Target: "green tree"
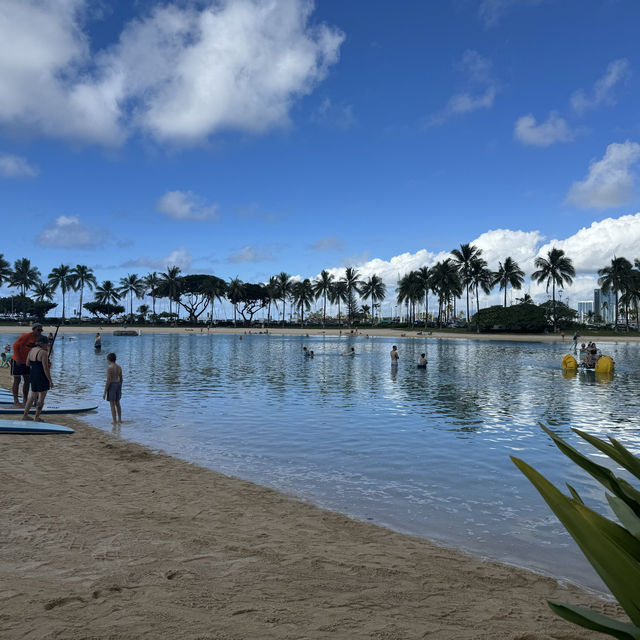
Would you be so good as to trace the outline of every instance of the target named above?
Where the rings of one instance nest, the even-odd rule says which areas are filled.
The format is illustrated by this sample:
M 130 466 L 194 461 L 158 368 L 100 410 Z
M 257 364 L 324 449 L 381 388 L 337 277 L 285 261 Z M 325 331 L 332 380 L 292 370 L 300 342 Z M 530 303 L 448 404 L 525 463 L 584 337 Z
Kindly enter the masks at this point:
M 362 284 L 359 273 L 354 267 L 346 267 L 345 272 L 344 281 L 346 285 L 348 316 L 348 323 L 351 327 L 354 312 L 357 310 L 357 305 L 356 294 L 360 294 L 360 288 Z
M 9 262 L 5 260 L 3 254 L 0 254 L 0 287 L 4 282 L 9 283 L 11 279 L 12 273 L 11 267 Z
M 316 299 L 323 298 L 323 319 L 322 326 L 325 327 L 326 321 L 326 309 L 327 301 L 330 295 L 332 283 L 333 283 L 335 277 L 326 270 L 322 270 L 318 278 L 312 284 L 314 295 Z
M 378 275 L 374 274 L 362 283 L 360 291 L 363 298 L 369 298 L 371 302 L 371 325 L 373 328 L 374 320 L 374 316 L 373 311 L 377 303 L 383 301 L 386 295 L 386 286 L 382 280 Z
M 180 283 L 180 268 L 176 266 L 167 267 L 167 271 L 160 274 L 160 289 L 162 297 L 167 297 L 169 300 L 169 312 L 172 316 L 172 302 L 178 300 Z
M 37 302 L 51 302 L 53 299 L 53 295 L 54 295 L 52 287 L 48 282 L 44 282 L 40 281 L 34 288 L 34 296 Z
M 524 281 L 524 273 L 517 263 L 511 257 L 507 257 L 503 263 L 499 263 L 499 268 L 495 275 L 494 283 L 499 285 L 500 290 L 504 290 L 504 307 L 507 307 L 507 294 L 508 286 L 511 285 L 513 289 L 520 290 Z
M 460 244 L 460 249 L 455 249 L 451 251 L 453 258 L 454 264 L 456 264 L 462 285 L 466 287 L 466 320 L 468 325 L 470 320 L 469 305 L 469 297 L 471 281 L 470 278 L 471 265 L 474 258 L 478 258 L 482 255 L 482 250 L 471 244 Z
M 415 304 L 422 299 L 422 294 L 421 281 L 416 271 L 412 271 L 403 276 L 398 282 L 396 292 L 398 305 L 406 304 L 407 308 L 407 323 L 413 326 L 415 319 Z
M 301 328 L 304 324 L 304 312 L 309 311 L 311 307 L 311 303 L 315 298 L 313 288 L 311 281 L 307 278 L 302 281 L 295 282 L 292 287 L 292 297 L 294 302 L 295 308 L 299 311 L 301 319 Z
M 139 278 L 137 274 L 127 274 L 127 276 L 121 278 L 119 284 L 119 293 L 124 296 L 129 295 L 130 299 L 130 319 L 133 323 L 133 298 L 134 294 L 138 298 L 143 298 L 145 290 L 144 282 Z
M 347 303 L 347 291 L 346 282 L 342 279 L 333 282 L 330 290 L 329 297 L 330 303 L 338 305 L 338 322 L 339 326 L 342 326 L 341 309 L 341 303 Z
M 230 280 L 226 288 L 227 289 L 226 294 L 227 298 L 233 306 L 234 312 L 234 327 L 236 326 L 237 312 L 237 305 L 242 300 L 244 293 L 243 282 L 237 277 Z
M 147 292 L 152 298 L 152 313 L 154 321 L 156 318 L 156 300 L 159 295 L 159 289 L 161 284 L 161 280 L 155 271 L 148 274 L 143 278 L 143 282 Z
M 83 304 L 85 309 L 97 317 L 98 314 L 106 316 L 110 322 L 113 315 L 117 314 L 121 314 L 125 312 L 124 306 L 110 303 L 108 302 L 100 302 L 97 300 Z M 108 283 L 112 285 L 111 281 L 104 281 L 103 284 Z M 95 292 L 97 296 L 98 287 Z M 117 294 L 115 288 L 112 290 Z
M 69 289 L 73 289 L 75 281 L 71 266 L 69 265 L 61 264 L 60 266 L 52 269 L 48 276 L 48 281 L 54 291 L 60 288 L 62 295 L 62 320 L 65 321 L 65 300 L 66 294 Z
M 26 296 L 27 292 L 33 288 L 40 280 L 40 270 L 32 266 L 30 260 L 26 258 L 22 258 L 15 261 L 13 269 L 10 275 L 9 282 L 9 287 L 19 288 L 23 300 Z M 23 305 L 22 313 L 25 318 L 27 309 Z
M 209 323 L 213 324 L 214 305 L 215 299 L 219 301 L 226 295 L 227 289 L 226 282 L 220 278 L 212 275 L 204 277 L 201 287 L 202 292 L 207 296 L 210 306 Z
M 615 295 L 615 329 L 617 332 L 618 326 L 618 316 L 619 294 L 625 291 L 631 276 L 632 265 L 629 260 L 623 257 L 618 258 L 614 257 L 609 265 L 599 270 L 598 271 L 599 278 L 598 283 L 603 293 L 607 294 L 612 290 Z
M 146 321 L 148 315 L 150 310 L 150 308 L 147 304 L 143 304 L 138 307 L 137 312 L 140 316 L 142 316 L 143 321 L 147 322 Z
M 475 291 L 476 299 L 476 332 L 480 332 L 479 316 L 478 313 L 480 311 L 479 300 L 479 291 L 482 290 L 486 295 L 490 295 L 494 280 L 494 273 L 488 268 L 487 263 L 484 259 L 476 256 L 471 262 L 469 272 L 470 284 L 472 291 Z
M 269 326 L 271 319 L 271 306 L 273 303 L 277 310 L 278 293 L 279 289 L 278 280 L 277 276 L 271 276 L 268 282 L 265 286 L 266 291 L 268 296 L 267 311 L 267 326 Z
M 428 318 L 428 295 L 431 288 L 431 271 L 426 265 L 416 271 L 417 282 L 421 292 L 421 298 L 424 294 L 425 311 L 424 320 L 424 327 L 427 328 Z
M 282 272 L 276 276 L 278 284 L 278 298 L 282 301 L 283 305 L 282 320 L 282 326 L 284 326 L 285 319 L 285 315 L 286 299 L 290 296 L 291 292 L 292 284 L 291 278 L 286 272 Z
M 104 280 L 102 284 L 96 287 L 94 294 L 95 301 L 100 304 L 110 304 L 115 305 L 121 298 L 120 294 L 113 282 L 109 280 Z M 94 312 L 85 303 L 84 308 L 93 314 Z M 110 314 L 117 313 L 117 311 Z
M 459 297 L 462 292 L 462 286 L 458 270 L 451 258 L 447 258 L 444 260 L 436 263 L 431 269 L 432 279 L 432 289 L 438 297 L 439 306 L 438 317 L 440 326 L 442 326 L 443 320 L 443 309 L 447 312 L 443 321 L 448 322 L 448 306 L 452 298 Z
M 556 285 L 562 289 L 565 284 L 570 285 L 575 277 L 575 270 L 571 259 L 566 256 L 564 251 L 553 247 L 547 254 L 547 259 L 540 257 L 536 258 L 534 264 L 537 270 L 530 276 L 540 284 L 546 281 L 546 292 L 552 284 L 553 318 L 553 328 L 555 333 L 557 326 L 556 301 L 555 295 Z
M 79 315 L 79 321 L 82 322 L 83 296 L 83 292 L 85 286 L 91 290 L 98 284 L 92 269 L 85 265 L 78 265 L 72 269 L 73 287 L 76 290 L 80 290 Z

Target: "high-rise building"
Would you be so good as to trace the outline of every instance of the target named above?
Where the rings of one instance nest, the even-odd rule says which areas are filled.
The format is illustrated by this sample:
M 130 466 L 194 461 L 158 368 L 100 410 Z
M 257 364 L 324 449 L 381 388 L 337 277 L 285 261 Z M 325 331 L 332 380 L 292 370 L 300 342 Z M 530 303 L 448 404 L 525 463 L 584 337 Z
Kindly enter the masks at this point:
M 601 289 L 594 289 L 594 295 L 593 310 L 595 314 L 600 316 L 605 323 L 611 323 L 615 322 L 615 304 L 616 304 L 614 292 L 610 290 L 607 294 L 603 293 Z
M 593 311 L 594 305 L 594 301 L 578 301 L 577 306 L 578 318 L 580 322 L 585 322 L 588 316 L 589 312 Z

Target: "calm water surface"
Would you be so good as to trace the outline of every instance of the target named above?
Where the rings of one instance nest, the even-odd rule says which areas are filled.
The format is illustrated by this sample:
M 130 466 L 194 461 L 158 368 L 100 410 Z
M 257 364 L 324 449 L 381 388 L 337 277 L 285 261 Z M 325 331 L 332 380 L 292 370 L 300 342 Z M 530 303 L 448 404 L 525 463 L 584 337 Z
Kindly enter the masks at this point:
M 532 487 L 509 460 L 510 455 L 520 456 L 559 486 L 570 481 L 589 505 L 607 513 L 603 489 L 562 455 L 536 425 L 541 420 L 594 457 L 599 455 L 568 430 L 572 425 L 601 436 L 611 435 L 640 454 L 638 407 L 640 345 L 612 342 L 601 346 L 616 360 L 616 376 L 602 380 L 589 373 L 565 379 L 559 365 L 570 344 L 517 343 L 455 339 L 349 338 L 264 335 L 201 335 L 195 332 L 182 335 L 151 334 L 133 338 L 104 335 L 102 354 L 93 353 L 93 335 L 80 335 L 56 343 L 54 374 L 59 384 L 51 398 L 100 400 L 103 387 L 106 353 L 114 349 L 125 374 L 122 436 L 214 469 L 288 492 L 327 508 L 461 548 L 477 554 L 526 567 L 597 589 L 605 588 L 572 541 Z M 111 430 L 108 403 L 101 402 L 99 411 L 85 418 L 94 426 Z M 389 350 L 397 343 L 401 359 L 398 368 L 390 367 Z M 425 371 L 414 367 L 420 352 L 426 352 L 429 364 Z M 316 352 L 314 360 L 303 358 L 302 345 Z M 353 345 L 356 357 L 339 355 Z

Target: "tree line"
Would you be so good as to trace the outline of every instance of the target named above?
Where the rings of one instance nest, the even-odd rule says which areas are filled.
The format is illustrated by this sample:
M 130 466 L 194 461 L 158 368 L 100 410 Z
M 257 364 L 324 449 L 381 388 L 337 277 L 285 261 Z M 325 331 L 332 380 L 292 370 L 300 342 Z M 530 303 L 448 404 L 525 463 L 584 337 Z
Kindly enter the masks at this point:
M 149 314 L 156 320 L 156 300 L 168 299 L 170 319 L 178 316 L 172 309 L 184 308 L 191 322 L 196 322 L 209 308 L 209 321 L 213 320 L 214 303 L 226 299 L 233 306 L 235 324 L 239 315 L 244 323 L 250 323 L 258 311 L 267 308 L 267 319 L 270 323 L 272 306 L 280 315 L 284 326 L 287 302 L 299 313 L 301 325 L 313 302 L 322 301 L 322 325 L 326 325 L 327 303 L 338 307 L 338 322 L 342 324 L 343 310 L 349 327 L 357 316 L 369 317 L 373 325 L 375 313 L 387 296 L 387 288 L 381 277 L 375 274 L 363 279 L 355 267 L 347 267 L 340 279 L 324 269 L 316 279 L 295 280 L 285 271 L 273 276 L 265 283 L 250 283 L 234 278 L 227 281 L 210 274 L 182 274 L 178 266 L 167 267 L 166 272 L 152 272 L 142 277 L 129 273 L 116 284 L 111 279 L 98 283 L 92 269 L 85 265 L 58 265 L 44 278 L 27 257 L 16 260 L 12 267 L 0 253 L 0 283 L 19 290 L 23 302 L 30 293 L 35 302 L 50 308 L 56 291 L 62 295 L 62 320 L 66 313 L 66 295 L 71 291 L 80 292 L 80 321 L 83 310 L 108 317 L 126 312 L 122 302 L 129 305 L 129 316 L 133 319 L 133 300 L 149 296 L 152 300 L 152 308 L 142 304 L 136 311 L 146 319 Z M 462 244 L 443 260 L 407 273 L 396 283 L 396 304 L 406 305 L 408 324 L 416 324 L 416 308 L 424 302 L 424 319 L 426 327 L 430 295 L 436 296 L 438 321 L 441 326 L 456 317 L 457 300 L 466 300 L 466 324 L 471 325 L 470 297 L 475 296 L 476 310 L 480 309 L 479 293 L 489 294 L 497 285 L 504 294 L 504 307 L 507 307 L 507 289 L 521 290 L 526 274 L 510 256 L 500 262 L 497 271 L 490 270 L 480 248 L 472 244 Z M 623 309 L 628 324 L 630 309 L 634 309 L 637 320 L 640 297 L 640 260 L 636 258 L 633 265 L 628 259 L 615 257 L 609 264 L 598 271 L 598 283 L 604 293 L 615 293 L 615 324 L 618 325 L 619 309 Z M 545 257 L 536 258 L 531 279 L 551 290 L 554 331 L 557 323 L 556 291 L 572 284 L 576 272 L 572 261 L 562 249 L 552 248 Z M 83 304 L 85 291 L 93 292 L 93 300 Z M 519 302 L 532 303 L 531 297 L 526 293 Z

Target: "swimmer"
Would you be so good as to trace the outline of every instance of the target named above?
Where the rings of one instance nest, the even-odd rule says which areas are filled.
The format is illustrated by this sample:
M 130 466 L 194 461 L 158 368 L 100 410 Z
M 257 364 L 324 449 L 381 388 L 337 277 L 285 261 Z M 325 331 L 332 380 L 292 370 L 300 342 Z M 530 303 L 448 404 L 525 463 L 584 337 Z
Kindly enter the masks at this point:
M 422 353 L 419 359 L 418 360 L 417 367 L 422 368 L 426 368 L 427 362 L 425 353 Z
M 355 351 L 354 347 L 349 348 L 351 349 L 347 348 L 342 354 L 343 355 L 355 356 Z
M 399 359 L 399 354 L 397 350 L 397 346 L 395 345 L 394 344 L 390 353 L 391 363 L 393 364 L 397 364 Z

